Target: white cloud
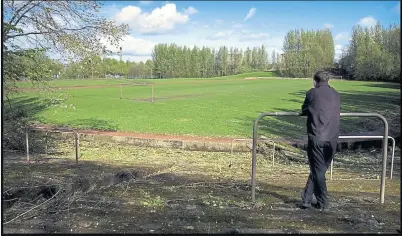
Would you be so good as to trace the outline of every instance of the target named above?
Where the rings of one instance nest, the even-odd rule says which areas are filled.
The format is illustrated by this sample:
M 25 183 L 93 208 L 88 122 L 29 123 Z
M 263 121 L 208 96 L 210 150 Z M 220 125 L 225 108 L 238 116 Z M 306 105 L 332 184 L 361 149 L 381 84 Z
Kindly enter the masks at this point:
M 323 25 L 325 26 L 324 27 L 329 29 L 334 28 L 334 25 L 327 23 Z
M 189 7 L 186 9 L 185 9 L 184 13 L 188 15 L 190 15 L 194 14 L 198 12 L 198 10 L 191 6 Z
M 232 28 L 242 28 L 245 26 L 242 24 L 238 23 L 234 23 L 232 26 Z
M 247 34 L 241 37 L 240 37 L 239 41 L 241 42 L 244 41 L 248 41 L 263 40 L 267 40 L 269 36 L 269 34 L 267 33 L 253 33 L 251 34 Z
M 106 49 L 111 51 L 115 53 L 118 52 L 120 46 L 121 46 L 123 51 L 123 55 L 139 56 L 150 55 L 151 55 L 153 49 L 155 45 L 156 44 L 152 42 L 144 39 L 138 38 L 136 38 L 130 35 L 126 35 L 128 36 L 124 36 L 119 46 L 114 46 L 110 44 L 105 40 L 101 40 L 101 41 L 106 47 Z
M 335 46 L 335 54 L 334 58 L 335 60 L 339 60 L 341 58 L 342 52 L 344 48 L 344 46 L 339 44 L 338 44 L 336 45 Z
M 393 11 L 399 14 L 400 14 L 400 6 L 401 8 L 400 3 L 399 1 L 396 6 L 392 8 Z
M 244 21 L 245 21 L 251 18 L 255 15 L 256 11 L 256 8 L 251 8 L 248 13 L 244 19 Z
M 225 22 L 221 19 L 215 19 L 215 24 L 220 25 L 224 23 Z
M 215 19 L 215 23 L 218 24 L 222 24 L 224 21 L 221 19 Z
M 188 22 L 190 13 L 193 14 L 197 11 L 195 8 L 190 7 L 183 12 L 178 12 L 174 3 L 168 3 L 160 8 L 159 7 L 155 8 L 152 12 L 142 12 L 142 9 L 136 6 L 129 6 L 125 7 L 117 14 L 115 18 L 118 23 L 125 23 L 129 25 L 131 29 L 138 30 L 142 33 L 164 33 L 168 32 L 174 28 L 178 24 L 184 24 Z
M 224 22 L 224 20 L 220 19 L 215 19 L 213 24 L 213 28 L 217 29 L 218 28 L 222 26 Z
M 370 16 L 366 16 L 368 17 L 365 17 L 359 20 L 360 21 L 356 24 L 358 24 L 364 27 L 368 27 L 375 26 L 375 25 L 377 22 L 377 21 L 374 17 Z
M 230 35 L 231 36 L 233 32 L 231 31 L 222 31 L 218 32 L 212 35 L 207 37 L 206 39 L 211 40 L 215 40 L 228 39 Z
M 113 5 L 108 5 L 101 8 L 100 10 L 100 14 L 106 17 L 107 18 L 112 18 L 121 11 L 120 10 L 115 4 L 111 4 Z
M 348 33 L 342 32 L 343 33 L 338 33 L 334 38 L 335 41 L 338 41 L 346 39 L 348 37 Z
M 144 5 L 148 5 L 153 3 L 153 1 L 139 1 L 140 4 Z

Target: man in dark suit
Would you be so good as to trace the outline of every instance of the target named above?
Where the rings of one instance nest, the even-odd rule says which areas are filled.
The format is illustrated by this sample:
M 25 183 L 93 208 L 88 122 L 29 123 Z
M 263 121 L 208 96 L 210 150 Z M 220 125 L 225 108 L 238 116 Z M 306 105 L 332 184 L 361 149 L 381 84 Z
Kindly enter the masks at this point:
M 339 136 L 340 114 L 340 95 L 336 90 L 329 86 L 328 82 L 330 77 L 330 73 L 325 71 L 319 71 L 314 76 L 314 88 L 310 89 L 306 94 L 305 100 L 302 106 L 302 115 L 307 116 L 307 122 L 308 144 L 307 151 L 310 169 L 310 174 L 305 188 L 302 194 L 302 208 L 311 208 L 311 202 L 314 193 L 317 200 L 317 208 L 321 210 L 327 210 L 329 202 L 327 194 L 327 190 L 325 174 L 336 152 L 337 142 Z

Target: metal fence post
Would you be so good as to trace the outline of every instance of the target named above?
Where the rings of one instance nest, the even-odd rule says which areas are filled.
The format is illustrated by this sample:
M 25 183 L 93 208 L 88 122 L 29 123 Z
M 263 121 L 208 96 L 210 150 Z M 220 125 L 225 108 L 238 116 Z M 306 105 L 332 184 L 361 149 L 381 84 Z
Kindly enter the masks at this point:
M 47 158 L 48 152 L 48 132 L 46 132 L 45 135 L 45 155 Z
M 394 163 L 395 147 L 395 139 L 391 137 L 389 137 L 393 143 L 392 144 L 392 151 L 391 162 L 390 175 L 390 179 L 394 178 L 393 177 L 393 169 Z
M 151 101 L 153 104 L 154 100 L 154 86 L 152 83 L 152 96 Z
M 275 160 L 275 143 L 273 143 L 273 148 L 272 161 L 272 166 L 274 166 Z
M 26 131 L 26 152 L 27 160 L 28 164 L 30 162 L 29 151 L 29 138 L 28 133 L 29 129 L 27 126 Z
M 78 133 L 76 132 L 74 132 L 75 136 L 75 149 L 76 163 L 78 166 L 79 151 L 79 140 Z

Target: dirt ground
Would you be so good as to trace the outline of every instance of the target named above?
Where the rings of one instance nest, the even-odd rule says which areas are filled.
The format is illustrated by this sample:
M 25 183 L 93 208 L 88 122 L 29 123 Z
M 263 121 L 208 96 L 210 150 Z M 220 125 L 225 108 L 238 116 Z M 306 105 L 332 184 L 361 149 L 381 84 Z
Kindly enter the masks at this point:
M 25 162 L 25 154 L 16 152 L 3 152 L 3 233 L 10 233 L 326 233 L 330 232 L 353 233 L 369 232 L 396 233 L 400 228 L 400 157 L 395 160 L 394 178 L 386 181 L 385 204 L 379 205 L 380 150 L 375 150 L 338 154 L 334 167 L 334 180 L 326 180 L 331 201 L 330 211 L 304 210 L 299 209 L 300 195 L 308 175 L 308 167 L 305 163 L 289 161 L 283 153 L 276 153 L 277 160 L 274 165 L 262 155 L 258 155 L 256 203 L 251 202 L 250 176 L 251 170 L 251 153 L 229 153 L 201 152 L 167 149 L 138 147 L 127 145 L 82 142 L 79 164 L 75 164 L 74 154 L 71 148 L 72 140 L 66 139 L 49 149 L 48 155 L 34 154 L 30 163 Z

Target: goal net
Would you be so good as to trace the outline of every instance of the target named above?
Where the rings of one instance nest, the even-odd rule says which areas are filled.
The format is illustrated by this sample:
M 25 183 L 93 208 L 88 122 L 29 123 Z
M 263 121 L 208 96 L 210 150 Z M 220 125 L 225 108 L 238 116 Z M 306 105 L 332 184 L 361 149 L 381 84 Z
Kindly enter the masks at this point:
M 330 78 L 335 79 L 342 80 L 342 76 L 333 76 Z
M 136 102 L 154 102 L 154 85 L 150 83 L 136 83 L 134 84 L 121 84 L 120 87 L 120 99 L 130 100 Z

